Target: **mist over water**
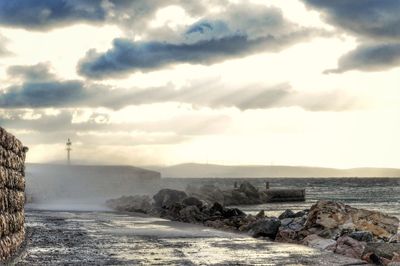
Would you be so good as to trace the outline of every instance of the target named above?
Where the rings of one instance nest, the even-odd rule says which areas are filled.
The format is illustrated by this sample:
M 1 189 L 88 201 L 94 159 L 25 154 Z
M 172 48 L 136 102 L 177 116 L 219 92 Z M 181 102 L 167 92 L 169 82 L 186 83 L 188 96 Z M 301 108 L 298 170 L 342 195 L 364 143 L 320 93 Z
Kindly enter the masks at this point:
M 69 210 L 86 211 L 91 210 L 96 211 L 109 210 L 103 205 L 106 200 L 124 195 L 145 194 L 152 194 L 158 191 L 160 186 L 160 177 L 159 173 L 129 166 L 104 166 L 60 165 L 28 164 L 26 171 L 26 191 L 28 198 L 27 208 L 43 209 L 50 210 Z

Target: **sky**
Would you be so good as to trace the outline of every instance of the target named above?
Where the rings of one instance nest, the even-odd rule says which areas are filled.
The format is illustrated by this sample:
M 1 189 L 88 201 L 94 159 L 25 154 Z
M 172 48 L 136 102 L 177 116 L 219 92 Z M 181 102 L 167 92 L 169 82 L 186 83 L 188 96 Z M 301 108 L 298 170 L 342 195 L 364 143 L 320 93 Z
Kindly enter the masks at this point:
M 12 0 L 0 0 L 0 125 L 18 137 L 29 149 L 27 162 L 66 162 L 65 143 L 69 137 L 72 141 L 72 159 L 74 163 L 148 165 L 170 165 L 189 162 L 234 165 L 297 165 L 345 168 L 360 167 L 400 167 L 400 15 L 400 1 L 396 0 L 195 0 Z

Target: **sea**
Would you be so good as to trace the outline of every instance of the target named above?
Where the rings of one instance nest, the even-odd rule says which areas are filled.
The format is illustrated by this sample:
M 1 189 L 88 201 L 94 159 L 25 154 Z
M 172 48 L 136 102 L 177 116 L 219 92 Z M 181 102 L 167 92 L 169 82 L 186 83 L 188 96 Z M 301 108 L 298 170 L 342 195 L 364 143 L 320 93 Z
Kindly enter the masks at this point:
M 264 189 L 268 181 L 270 188 L 293 188 L 306 190 L 306 202 L 269 203 L 257 205 L 235 206 L 249 214 L 255 214 L 262 210 L 268 215 L 273 216 L 277 216 L 285 210 L 290 209 L 294 211 L 298 211 L 308 209 L 319 200 L 332 200 L 344 203 L 357 208 L 380 211 L 400 218 L 400 178 L 163 178 L 163 187 L 179 189 L 184 189 L 189 185 L 200 186 L 206 184 L 212 184 L 222 189 L 232 189 L 236 181 L 239 185 L 242 182 L 247 181 L 259 189 Z

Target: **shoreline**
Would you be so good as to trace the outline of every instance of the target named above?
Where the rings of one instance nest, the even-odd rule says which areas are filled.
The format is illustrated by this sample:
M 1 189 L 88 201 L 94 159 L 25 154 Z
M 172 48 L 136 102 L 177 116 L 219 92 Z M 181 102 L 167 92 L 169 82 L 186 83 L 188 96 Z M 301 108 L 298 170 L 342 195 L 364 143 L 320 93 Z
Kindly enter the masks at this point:
M 329 251 L 336 254 L 363 260 L 367 262 L 381 265 L 400 262 L 400 249 L 399 219 L 380 212 L 354 208 L 338 202 L 320 200 L 308 209 L 303 210 L 296 213 L 289 209 L 280 214 L 279 217 L 268 217 L 262 209 L 257 215 L 245 214 L 241 209 L 224 207 L 216 200 L 212 205 L 210 200 L 218 197 L 215 187 L 208 187 L 207 194 L 195 193 L 199 198 L 178 190 L 163 189 L 153 196 L 153 200 L 148 196 L 130 196 L 106 201 L 109 207 L 119 211 L 143 212 L 153 217 L 158 217 L 170 220 L 202 225 L 216 229 L 233 232 L 245 232 L 255 238 L 269 239 L 277 243 L 287 243 L 303 245 Z M 248 193 L 253 196 L 256 190 L 250 185 L 246 184 Z
M 15 265 L 53 265 L 58 263 L 94 265 L 104 264 L 123 265 L 216 265 L 266 265 L 284 265 L 288 264 L 305 265 L 357 265 L 360 261 L 299 245 L 272 242 L 254 238 L 235 232 L 227 232 L 199 225 L 170 221 L 136 213 L 98 212 L 42 211 L 27 210 L 27 224 L 30 232 L 24 255 Z M 50 244 L 44 240 L 50 240 Z

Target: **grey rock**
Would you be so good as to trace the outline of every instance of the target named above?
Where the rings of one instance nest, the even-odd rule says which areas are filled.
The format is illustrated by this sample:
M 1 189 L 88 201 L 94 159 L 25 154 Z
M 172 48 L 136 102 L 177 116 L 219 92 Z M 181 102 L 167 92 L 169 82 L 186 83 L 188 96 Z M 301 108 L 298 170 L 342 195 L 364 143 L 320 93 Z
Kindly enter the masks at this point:
M 286 219 L 281 219 L 281 225 L 285 227 L 286 227 L 294 221 L 294 219 L 292 218 L 284 218 Z
M 336 246 L 334 250 L 335 253 L 349 257 L 356 258 L 361 258 L 365 247 L 362 242 L 360 242 L 352 238 L 347 236 L 343 236 L 338 239 L 337 242 Z
M 217 187 L 213 185 L 207 184 L 200 187 L 194 186 L 191 185 L 186 188 L 186 192 L 191 196 L 195 197 L 206 202 L 207 204 L 211 205 L 217 202 L 222 205 L 225 205 L 223 192 Z
M 188 197 L 182 200 L 182 204 L 185 206 L 195 206 L 199 208 L 202 208 L 203 204 L 203 202 L 197 198 L 195 197 Z
M 190 223 L 192 223 L 203 222 L 206 218 L 206 216 L 201 212 L 197 206 L 193 205 L 191 206 L 187 206 L 180 210 L 179 215 L 179 221 Z
M 187 198 L 187 194 L 185 192 L 177 190 L 169 189 L 163 189 L 153 196 L 154 202 L 155 207 L 168 208 L 173 204 L 182 202 L 183 199 Z
M 288 209 L 284 211 L 278 218 L 282 220 L 283 219 L 289 218 L 293 218 L 295 217 L 295 213 L 292 210 Z
M 272 239 L 275 239 L 278 232 L 280 225 L 281 227 L 281 222 L 279 219 L 275 218 L 264 218 L 266 219 L 259 220 L 249 225 L 249 233 L 254 237 L 268 237 Z
M 371 233 L 367 231 L 357 231 L 350 233 L 349 236 L 350 237 L 358 241 L 367 242 L 371 242 L 373 241 L 373 237 L 372 233 Z
M 253 185 L 246 181 L 240 185 L 240 186 L 238 190 L 241 192 L 245 193 L 246 196 L 250 197 L 257 198 L 259 197 L 258 190 L 258 189 L 253 186 Z
M 386 259 L 391 260 L 396 256 L 400 254 L 400 243 L 367 243 L 366 248 L 365 246 L 364 254 L 371 253 L 375 254 L 378 256 Z

